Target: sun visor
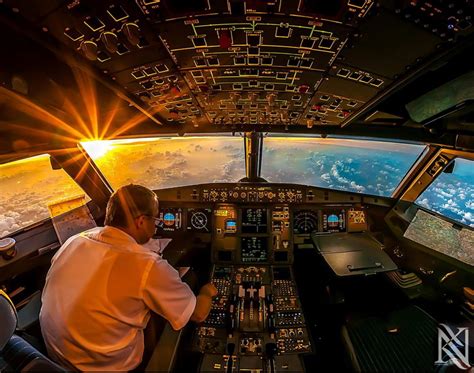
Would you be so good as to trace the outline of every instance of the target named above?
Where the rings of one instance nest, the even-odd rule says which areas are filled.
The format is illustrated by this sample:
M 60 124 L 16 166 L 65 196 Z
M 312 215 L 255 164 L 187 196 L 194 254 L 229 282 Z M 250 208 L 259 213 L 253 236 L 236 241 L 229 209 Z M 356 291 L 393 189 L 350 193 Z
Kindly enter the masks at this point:
M 412 101 L 405 106 L 412 120 L 419 123 L 425 122 L 429 119 L 439 116 L 452 110 L 457 106 L 474 99 L 474 70 L 457 78 L 427 93 Z

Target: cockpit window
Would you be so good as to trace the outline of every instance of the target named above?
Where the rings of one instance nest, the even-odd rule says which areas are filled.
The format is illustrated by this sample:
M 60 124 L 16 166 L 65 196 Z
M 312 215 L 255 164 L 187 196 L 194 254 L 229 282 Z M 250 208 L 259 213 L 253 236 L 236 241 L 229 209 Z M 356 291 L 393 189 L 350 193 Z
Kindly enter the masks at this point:
M 212 182 L 234 182 L 245 176 L 243 140 L 238 137 L 221 136 L 217 137 L 177 137 L 131 140 L 117 140 L 94 142 L 85 142 L 81 144 L 89 154 L 114 189 L 130 183 L 137 183 L 153 189 L 158 189 Z
M 474 162 L 463 158 L 456 158 L 454 168 L 452 173 L 441 173 L 429 187 L 420 195 L 416 201 L 417 204 L 425 208 L 436 212 L 463 224 L 474 227 Z
M 50 217 L 48 206 L 69 200 L 73 198 L 82 199 L 78 197 L 89 199 L 84 192 L 69 176 L 63 169 L 53 170 L 50 163 L 50 155 L 42 155 L 0 165 L 0 237 L 4 237 L 18 230 Z
M 391 195 L 401 180 L 423 151 L 425 147 L 421 145 L 383 142 L 367 140 L 291 137 L 270 137 L 264 139 L 264 147 L 262 163 L 262 177 L 272 182 L 296 183 L 387 197 Z

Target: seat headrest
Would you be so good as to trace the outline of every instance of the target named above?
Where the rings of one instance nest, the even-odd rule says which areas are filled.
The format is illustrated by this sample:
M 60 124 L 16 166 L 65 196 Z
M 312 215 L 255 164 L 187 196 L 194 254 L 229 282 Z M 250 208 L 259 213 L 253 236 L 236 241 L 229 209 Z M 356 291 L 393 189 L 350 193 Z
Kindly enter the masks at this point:
M 2 326 L 0 329 L 0 351 L 2 351 L 5 346 L 12 336 L 16 328 L 18 319 L 17 318 L 17 314 L 14 305 L 10 299 L 7 294 L 0 290 L 0 323 Z

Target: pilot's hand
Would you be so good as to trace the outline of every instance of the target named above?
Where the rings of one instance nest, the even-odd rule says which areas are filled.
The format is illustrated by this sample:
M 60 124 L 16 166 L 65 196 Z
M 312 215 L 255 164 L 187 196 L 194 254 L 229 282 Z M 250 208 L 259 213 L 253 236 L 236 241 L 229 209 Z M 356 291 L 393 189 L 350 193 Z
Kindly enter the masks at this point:
M 211 283 L 206 283 L 200 290 L 200 294 L 205 295 L 206 295 L 212 298 L 216 296 L 218 293 L 218 291 L 215 286 Z

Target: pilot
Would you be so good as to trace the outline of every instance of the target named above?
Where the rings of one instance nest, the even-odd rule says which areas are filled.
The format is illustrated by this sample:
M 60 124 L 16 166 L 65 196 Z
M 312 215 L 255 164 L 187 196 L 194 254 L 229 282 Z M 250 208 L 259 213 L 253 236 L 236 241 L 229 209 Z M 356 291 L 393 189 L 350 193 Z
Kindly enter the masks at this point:
M 143 246 L 154 235 L 158 209 L 158 198 L 153 191 L 138 185 L 127 185 L 119 189 L 111 196 L 106 208 L 105 227 L 97 227 L 69 238 L 53 257 L 42 296 L 42 306 L 40 314 L 40 325 L 49 356 L 67 369 L 80 370 L 133 370 L 140 365 L 144 351 L 144 330 L 153 312 L 164 317 L 176 331 L 182 328 L 190 321 L 201 322 L 208 316 L 213 298 L 218 292 L 212 284 L 205 284 L 196 297 L 187 284 L 182 281 L 175 269 L 157 254 Z

